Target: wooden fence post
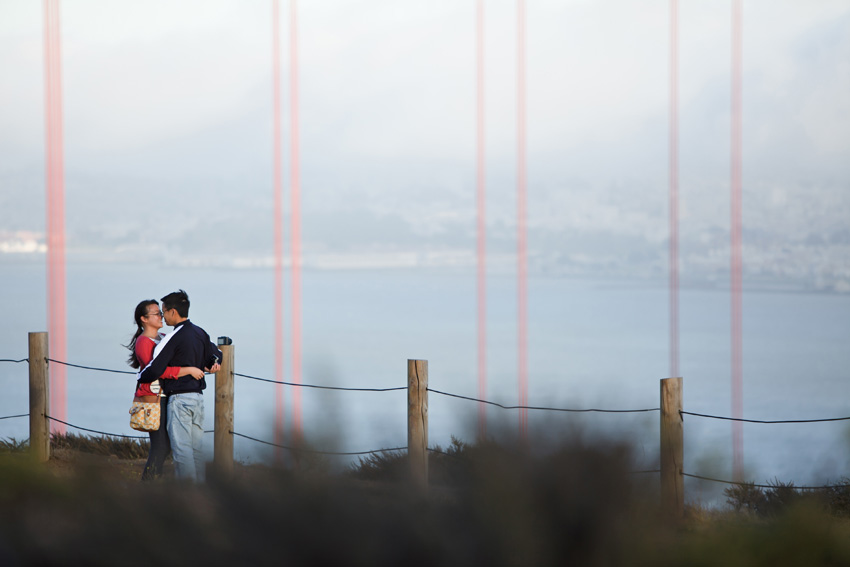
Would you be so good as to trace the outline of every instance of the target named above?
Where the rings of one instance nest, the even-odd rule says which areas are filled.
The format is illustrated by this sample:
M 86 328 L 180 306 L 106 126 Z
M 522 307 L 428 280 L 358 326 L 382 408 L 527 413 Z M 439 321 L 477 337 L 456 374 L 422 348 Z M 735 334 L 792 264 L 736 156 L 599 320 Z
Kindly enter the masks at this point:
M 408 452 L 413 482 L 421 488 L 427 488 L 428 482 L 428 457 L 427 453 L 428 441 L 428 362 L 424 360 L 412 360 L 408 359 Z
M 681 377 L 673 378 L 662 379 L 660 395 L 661 403 L 660 431 L 661 497 L 662 509 L 670 518 L 681 519 L 684 514 L 683 441 L 682 394 L 683 381 Z
M 219 348 L 222 353 L 221 367 L 215 378 L 214 456 L 213 460 L 214 470 L 227 476 L 232 473 L 234 466 L 233 448 L 234 400 L 234 348 L 232 344 L 224 345 L 220 344 Z
M 50 446 L 49 405 L 48 332 L 30 332 L 28 336 L 29 368 L 29 410 L 30 432 L 30 449 L 37 462 L 45 462 L 49 459 Z

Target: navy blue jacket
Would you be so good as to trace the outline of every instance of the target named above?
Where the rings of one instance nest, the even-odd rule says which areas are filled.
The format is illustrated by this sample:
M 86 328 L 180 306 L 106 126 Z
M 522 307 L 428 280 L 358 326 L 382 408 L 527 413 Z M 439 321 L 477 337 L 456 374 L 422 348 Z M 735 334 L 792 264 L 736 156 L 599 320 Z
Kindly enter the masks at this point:
M 154 357 L 147 367 L 140 373 L 139 381 L 149 383 L 160 377 L 168 366 L 187 367 L 192 366 L 202 369 L 209 368 L 222 359 L 222 353 L 210 340 L 209 335 L 201 328 L 193 324 L 188 319 L 175 326 L 174 330 L 163 340 L 164 344 L 161 349 L 157 349 Z M 205 379 L 198 380 L 190 376 L 183 376 L 176 379 L 164 379 L 160 380 L 165 395 L 190 392 L 199 392 L 207 388 Z

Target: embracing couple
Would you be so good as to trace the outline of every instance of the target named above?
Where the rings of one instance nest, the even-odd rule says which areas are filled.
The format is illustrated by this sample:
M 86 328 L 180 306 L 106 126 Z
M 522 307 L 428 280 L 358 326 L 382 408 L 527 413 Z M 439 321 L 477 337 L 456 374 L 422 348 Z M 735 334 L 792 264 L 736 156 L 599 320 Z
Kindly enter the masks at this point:
M 188 319 L 190 301 L 185 291 L 179 290 L 163 297 L 161 310 L 157 300 L 144 300 L 137 305 L 134 315 L 137 331 L 127 347 L 132 351 L 128 361 L 131 367 L 139 369 L 135 401 L 161 403 L 160 429 L 150 432 L 150 452 L 141 480 L 150 480 L 161 476 L 164 459 L 172 450 L 176 477 L 200 481 L 204 480 L 205 466 L 202 450 L 204 412 L 203 391 L 206 387 L 205 372 L 215 373 L 220 369 L 221 351 L 211 342 L 207 333 Z M 168 335 L 159 334 L 164 323 L 174 328 Z

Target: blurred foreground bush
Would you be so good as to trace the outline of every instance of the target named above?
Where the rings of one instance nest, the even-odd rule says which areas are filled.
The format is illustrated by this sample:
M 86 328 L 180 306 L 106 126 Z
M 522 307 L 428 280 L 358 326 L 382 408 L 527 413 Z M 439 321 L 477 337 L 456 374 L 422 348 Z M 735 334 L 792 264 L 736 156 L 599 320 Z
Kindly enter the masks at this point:
M 234 479 L 211 478 L 202 486 L 170 481 L 147 484 L 119 480 L 92 464 L 60 478 L 18 453 L 0 454 L 0 565 L 567 565 L 850 565 L 850 526 L 846 520 L 824 513 L 821 509 L 792 504 L 785 513 L 768 520 L 738 514 L 691 511 L 688 521 L 676 526 L 663 520 L 657 509 L 656 478 L 629 474 L 629 451 L 617 444 L 589 447 L 579 443 L 545 452 L 491 444 L 468 446 L 456 442 L 444 452 L 431 454 L 432 489 L 419 493 L 404 481 L 405 456 L 397 454 L 366 460 L 348 474 L 334 477 L 311 470 L 301 473 L 258 466 L 238 467 Z

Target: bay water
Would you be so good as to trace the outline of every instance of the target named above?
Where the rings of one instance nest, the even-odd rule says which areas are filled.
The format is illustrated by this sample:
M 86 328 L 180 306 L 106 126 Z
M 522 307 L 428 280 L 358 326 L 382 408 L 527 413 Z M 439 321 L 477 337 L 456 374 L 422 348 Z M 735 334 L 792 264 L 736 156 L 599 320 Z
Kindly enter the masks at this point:
M 303 271 L 302 291 L 303 383 L 356 388 L 405 387 L 407 359 L 428 359 L 431 389 L 478 398 L 476 282 L 473 269 L 411 269 Z M 669 373 L 668 294 L 666 282 L 532 277 L 528 281 L 529 405 L 563 408 L 650 409 L 659 407 L 659 381 Z M 70 261 L 67 275 L 68 361 L 73 364 L 125 371 L 134 307 L 143 298 L 158 298 L 181 287 L 191 295 L 190 317 L 213 337 L 228 336 L 234 341 L 236 373 L 276 380 L 273 272 L 269 269 L 184 268 Z M 850 357 L 850 295 L 745 288 L 743 302 L 744 418 L 763 420 L 819 419 L 850 416 L 848 372 Z M 806 424 L 743 424 L 746 479 L 761 483 L 776 479 L 802 486 L 822 485 L 850 475 L 850 421 Z M 730 296 L 727 289 L 683 287 L 680 294 L 680 370 L 684 380 L 684 410 L 718 416 L 731 416 Z M 344 392 L 300 388 L 304 437 L 313 449 L 347 452 L 406 446 L 406 392 Z M 590 441 L 615 436 L 633 444 L 636 470 L 658 468 L 658 412 L 620 414 L 529 411 L 530 434 L 541 437 L 581 436 Z M 493 275 L 487 281 L 487 399 L 505 405 L 518 405 L 516 277 Z M 46 330 L 46 288 L 43 262 L 3 260 L 0 266 L 3 281 L 0 359 L 27 358 L 27 333 Z M 135 383 L 132 375 L 67 368 L 67 422 L 86 428 L 132 436 L 127 412 Z M 237 376 L 235 387 L 235 432 L 270 442 L 274 441 L 275 396 L 284 395 L 286 439 L 292 428 L 294 389 Z M 685 415 L 685 473 L 731 479 L 732 422 Z M 475 441 L 479 404 L 431 393 L 429 397 L 429 445 L 446 447 L 452 440 Z M 0 363 L 0 417 L 28 412 L 27 364 Z M 519 411 L 487 407 L 488 432 L 492 435 L 517 435 Z M 236 458 L 247 462 L 270 461 L 273 448 L 238 436 L 235 441 Z M 687 479 L 687 498 L 715 502 L 724 486 Z M 284 381 L 291 381 L 289 279 L 285 285 Z M 0 438 L 28 438 L 26 418 L 0 420 Z M 213 429 L 213 377 L 208 378 L 206 429 Z M 336 466 L 347 466 L 357 457 L 328 457 Z M 211 454 L 212 434 L 205 445 Z

